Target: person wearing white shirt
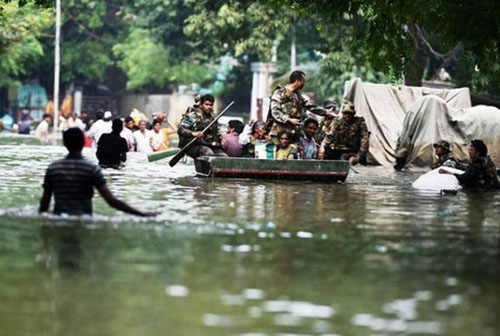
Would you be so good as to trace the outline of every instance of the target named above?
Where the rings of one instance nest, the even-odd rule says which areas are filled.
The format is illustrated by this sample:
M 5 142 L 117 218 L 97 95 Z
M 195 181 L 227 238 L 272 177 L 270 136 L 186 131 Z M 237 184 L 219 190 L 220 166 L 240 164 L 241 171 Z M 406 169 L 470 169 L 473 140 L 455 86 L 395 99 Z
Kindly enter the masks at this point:
M 68 128 L 74 127 L 78 127 L 79 128 L 83 131 L 85 130 L 85 125 L 76 112 L 73 112 L 71 115 L 67 120 Z
M 42 141 L 43 143 L 47 142 L 49 126 L 52 119 L 50 115 L 48 114 L 43 114 L 43 119 L 39 124 L 36 129 L 35 132 L 36 137 Z
M 132 152 L 136 150 L 136 142 L 132 131 L 134 123 L 133 119 L 129 116 L 125 118 L 124 122 L 124 126 L 122 131 L 120 134 L 127 142 L 129 152 Z
M 137 152 L 146 153 L 146 154 L 151 153 L 153 152 L 152 143 L 152 137 L 153 139 L 152 131 L 146 129 L 146 121 L 142 120 L 141 120 L 139 124 L 139 130 L 138 130 L 133 133 L 134 134 L 134 138 L 136 142 L 136 146 Z
M 93 140 L 93 148 L 97 148 L 97 144 L 102 134 L 106 134 L 111 133 L 112 129 L 112 123 L 111 121 L 112 117 L 112 113 L 109 111 L 105 111 L 103 119 L 100 119 L 99 111 L 97 116 L 98 120 L 94 122 L 87 133 L 87 137 Z

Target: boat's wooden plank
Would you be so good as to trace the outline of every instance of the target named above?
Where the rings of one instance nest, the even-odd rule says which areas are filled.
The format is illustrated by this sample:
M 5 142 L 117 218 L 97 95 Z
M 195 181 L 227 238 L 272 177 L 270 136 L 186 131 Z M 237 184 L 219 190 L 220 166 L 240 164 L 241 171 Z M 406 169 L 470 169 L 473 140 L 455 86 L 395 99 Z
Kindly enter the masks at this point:
M 304 180 L 341 181 L 345 181 L 348 175 L 350 164 L 345 161 L 341 161 L 293 160 L 275 160 L 239 158 L 204 157 L 199 159 L 195 163 L 197 172 L 203 176 L 226 177 L 258 178 L 279 179 Z

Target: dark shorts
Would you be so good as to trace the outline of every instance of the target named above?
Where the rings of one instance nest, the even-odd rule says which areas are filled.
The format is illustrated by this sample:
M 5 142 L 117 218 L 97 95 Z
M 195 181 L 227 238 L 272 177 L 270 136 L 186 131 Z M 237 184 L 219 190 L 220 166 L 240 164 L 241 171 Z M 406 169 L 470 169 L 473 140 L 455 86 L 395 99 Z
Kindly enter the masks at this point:
M 358 155 L 357 154 L 357 153 L 350 151 L 337 150 L 333 150 L 327 147 L 325 155 L 325 159 L 330 160 L 341 160 L 348 161 L 350 157 Z
M 203 156 L 213 156 L 224 157 L 228 157 L 228 156 L 221 147 L 211 147 L 203 145 L 193 145 L 188 149 L 187 154 L 188 155 L 194 159 Z

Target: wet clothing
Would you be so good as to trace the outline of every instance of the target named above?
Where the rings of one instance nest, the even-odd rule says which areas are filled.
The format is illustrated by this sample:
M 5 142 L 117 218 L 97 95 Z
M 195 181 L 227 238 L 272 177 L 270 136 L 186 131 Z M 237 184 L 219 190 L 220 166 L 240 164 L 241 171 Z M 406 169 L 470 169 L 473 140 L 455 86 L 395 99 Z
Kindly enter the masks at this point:
M 472 162 L 464 173 L 460 175 L 458 174 L 454 174 L 457 178 L 460 184 L 466 189 L 500 189 L 500 183 L 497 175 L 496 168 L 493 162 L 489 156 L 484 156 Z
M 303 135 L 300 140 L 300 146 L 301 158 L 304 159 L 316 159 L 317 153 L 317 144 L 314 138 L 308 138 L 307 136 Z
M 128 150 L 128 146 L 127 141 L 116 132 L 114 132 L 107 134 L 103 134 L 100 138 L 97 147 L 96 155 L 99 161 L 99 165 L 102 167 L 107 167 L 118 168 L 120 165 L 124 156 Z
M 86 160 L 79 154 L 70 154 L 64 159 L 56 161 L 50 164 L 46 171 L 43 186 L 44 189 L 53 192 L 55 201 L 54 210 L 54 214 L 85 215 L 83 214 L 92 215 L 92 207 L 93 187 L 99 188 L 106 183 L 100 168 L 91 162 Z
M 103 133 L 104 134 L 111 133 L 112 129 L 112 121 L 110 120 L 106 121 L 102 119 L 101 119 L 94 122 L 87 133 L 87 137 L 93 139 L 94 148 L 97 144 L 99 140 Z
M 326 114 L 326 109 L 317 105 L 313 104 L 308 101 L 307 97 L 303 96 L 300 90 L 295 91 L 291 91 L 284 87 L 278 86 L 274 91 L 271 97 L 270 107 L 270 111 L 268 115 L 268 126 L 271 125 L 270 128 L 269 133 L 272 137 L 276 137 L 278 133 L 286 129 L 289 133 L 290 143 L 298 143 L 301 135 L 301 125 L 294 126 L 286 121 L 290 119 L 297 119 L 301 121 L 306 118 L 305 109 L 315 114 L 323 116 Z
M 134 136 L 132 131 L 129 129 L 125 127 L 124 127 L 120 134 L 127 142 L 128 147 L 128 151 L 134 151 L 135 149 L 136 144 Z
M 214 114 L 208 115 L 199 108 L 195 107 L 190 107 L 182 117 L 178 130 L 180 148 L 184 147 L 187 143 L 193 139 L 192 132 L 198 132 L 203 130 L 208 124 L 214 120 L 215 116 Z M 210 129 L 205 132 L 203 138 L 196 140 L 187 152 L 187 154 L 193 158 L 197 158 L 199 156 L 227 156 L 222 149 L 221 142 L 222 138 L 219 131 L 218 122 L 215 122 Z
M 30 134 L 32 122 L 30 119 L 24 119 L 19 122 L 18 121 L 19 130 L 19 134 Z
M 291 155 L 293 155 L 293 158 L 296 159 L 298 158 L 298 151 L 297 146 L 293 144 L 289 144 L 288 146 L 284 148 L 280 148 L 278 147 L 275 154 L 275 158 L 278 159 L 286 159 Z
M 48 136 L 49 124 L 45 119 L 41 121 L 37 127 L 35 133 L 36 137 L 40 139 L 43 143 L 46 143 L 48 139 Z
M 136 130 L 138 131 L 133 132 L 134 139 L 136 144 L 136 151 L 141 153 L 145 153 L 148 154 L 153 152 L 153 149 L 151 145 L 152 143 L 152 138 L 153 134 L 152 133 L 153 131 L 145 129 L 143 133 L 141 130 Z
M 432 169 L 435 169 L 439 167 L 444 167 L 457 168 L 458 166 L 458 162 L 453 156 L 451 152 L 448 152 L 448 153 L 442 156 L 443 157 L 438 157 L 438 159 L 436 163 L 432 165 Z
M 228 133 L 223 135 L 223 146 L 224 151 L 231 157 L 241 157 L 242 155 L 242 146 L 239 141 L 239 134 L 235 133 Z
M 324 139 L 321 145 L 326 149 L 327 159 L 338 159 L 340 158 L 328 157 L 328 155 L 338 157 L 347 154 L 357 155 L 361 163 L 365 162 L 369 147 L 369 135 L 364 118 L 353 116 L 351 120 L 347 121 L 346 119 L 342 118 L 335 119 L 332 124 L 330 129 Z

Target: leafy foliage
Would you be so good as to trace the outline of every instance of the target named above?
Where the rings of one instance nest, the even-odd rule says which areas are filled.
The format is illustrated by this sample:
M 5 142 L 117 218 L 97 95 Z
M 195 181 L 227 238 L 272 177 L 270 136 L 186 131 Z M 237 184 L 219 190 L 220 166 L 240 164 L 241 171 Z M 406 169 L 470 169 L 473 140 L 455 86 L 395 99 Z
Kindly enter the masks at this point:
M 281 40 L 285 34 L 289 31 L 294 13 L 283 11 L 279 7 L 273 6 L 261 1 L 253 1 L 243 0 L 239 1 L 185 0 L 186 4 L 192 9 L 192 14 L 187 18 L 184 33 L 191 39 L 191 43 L 210 55 L 222 55 L 229 53 L 237 57 L 245 55 L 251 58 L 266 62 L 271 60 L 274 42 Z
M 0 86 L 16 85 L 19 75 L 25 74 L 26 64 L 30 62 L 34 62 L 43 55 L 43 49 L 38 37 L 42 34 L 43 30 L 51 24 L 52 15 L 52 11 L 48 9 L 40 9 L 33 2 L 25 3 L 22 8 L 17 1 L 0 1 Z
M 445 66 L 457 84 L 470 86 L 475 92 L 498 93 L 500 77 L 498 44 L 500 9 L 494 0 L 459 1 L 439 0 L 392 1 L 382 0 L 270 0 L 64 0 L 63 5 L 62 50 L 62 82 L 81 81 L 115 82 L 130 89 L 138 90 L 171 91 L 175 85 L 214 81 L 215 69 L 221 56 L 232 55 L 238 59 L 238 63 L 227 77 L 226 92 L 239 95 L 238 89 L 247 91 L 251 79 L 249 66 L 252 61 L 269 61 L 277 55 L 280 76 L 290 69 L 288 46 L 295 40 L 300 65 L 319 61 L 320 68 L 314 74 L 309 70 L 308 88 L 318 92 L 318 97 L 339 97 L 345 80 L 357 75 L 368 81 L 395 81 L 403 76 L 407 83 L 418 84 L 422 78 L 430 78 L 436 69 Z M 52 70 L 53 44 L 49 31 L 53 9 L 42 9 L 35 4 L 52 7 L 54 1 L 43 0 L 17 1 L 0 0 L 0 56 L 0 69 L 4 75 L 20 76 L 24 73 L 48 79 Z M 12 8 L 19 12 L 36 13 L 23 24 L 23 19 L 14 18 Z M 119 67 L 124 75 L 110 77 L 110 68 L 115 75 Z M 42 67 L 33 61 L 42 56 Z
M 211 72 L 205 67 L 200 65 L 183 62 L 177 62 L 177 64 L 171 62 L 171 52 L 169 48 L 162 44 L 156 43 L 151 38 L 148 31 L 143 29 L 137 29 L 132 31 L 126 42 L 115 45 L 113 49 L 114 53 L 121 59 L 118 63 L 121 68 L 125 71 L 129 79 L 127 86 L 129 89 L 162 87 L 167 83 L 177 84 L 182 83 L 201 82 L 210 78 Z
M 470 71 L 467 82 L 474 84 L 479 77 L 483 83 L 490 87 L 489 91 L 494 93 L 498 87 L 494 79 L 500 76 L 498 66 L 500 59 L 500 52 L 498 38 L 500 34 L 500 7 L 495 0 L 460 1 L 438 0 L 432 2 L 425 0 L 404 1 L 368 0 L 340 0 L 334 1 L 312 0 L 293 0 L 289 1 L 277 0 L 275 2 L 290 6 L 300 15 L 316 15 L 322 18 L 323 22 L 338 22 L 346 18 L 353 20 L 350 48 L 361 52 L 374 68 L 395 75 L 405 73 L 407 82 L 418 84 L 422 78 L 425 64 L 431 59 L 439 60 L 441 65 L 447 65 L 446 52 L 457 46 L 461 46 L 468 61 L 478 67 L 479 72 Z M 433 48 L 428 42 L 432 39 L 439 39 L 441 52 Z M 451 55 L 456 64 L 458 52 Z

